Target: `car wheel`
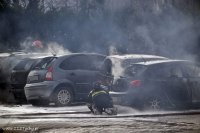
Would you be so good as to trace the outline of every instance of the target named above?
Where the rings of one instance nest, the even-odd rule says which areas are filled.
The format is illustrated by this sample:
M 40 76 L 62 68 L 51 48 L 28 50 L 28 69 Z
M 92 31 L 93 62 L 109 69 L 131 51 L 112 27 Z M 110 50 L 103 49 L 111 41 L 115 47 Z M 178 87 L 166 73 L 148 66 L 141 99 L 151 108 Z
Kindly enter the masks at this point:
M 148 100 L 145 100 L 144 107 L 145 111 L 147 109 L 148 110 L 152 110 L 156 111 L 164 109 L 167 107 L 167 103 L 164 99 L 159 96 L 152 96 L 146 99 Z
M 65 87 L 60 87 L 62 88 L 59 88 L 56 92 L 54 96 L 55 104 L 57 106 L 67 106 L 71 104 L 73 100 L 73 94 L 70 89 Z

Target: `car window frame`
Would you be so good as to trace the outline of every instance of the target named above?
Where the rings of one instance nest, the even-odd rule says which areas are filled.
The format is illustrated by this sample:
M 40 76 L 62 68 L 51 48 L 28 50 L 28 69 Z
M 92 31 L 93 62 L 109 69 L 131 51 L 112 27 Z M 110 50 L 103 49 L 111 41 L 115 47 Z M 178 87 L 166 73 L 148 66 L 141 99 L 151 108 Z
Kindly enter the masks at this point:
M 160 63 L 162 64 L 158 64 L 150 65 L 145 72 L 145 77 L 160 79 L 165 79 L 173 77 L 171 74 L 170 69 L 174 67 L 175 66 L 180 70 L 181 74 L 181 76 L 175 76 L 174 74 L 174 77 L 179 78 L 183 78 L 184 76 L 183 71 L 181 66 L 180 65 L 182 64 L 172 63 Z M 165 74 L 161 74 L 164 76 L 157 76 L 159 75 L 155 76 L 147 76 L 146 72 L 151 71 L 152 71 L 152 68 L 156 66 L 158 68 L 154 68 L 157 72 L 158 70 L 162 72 L 162 73 L 164 72 Z M 154 75 L 153 73 L 152 75 Z
M 45 57 L 37 61 L 32 69 L 35 70 L 44 70 L 49 68 L 49 66 L 51 66 L 53 62 L 58 58 L 54 56 L 52 57 Z M 42 62 L 46 59 L 49 58 L 51 58 L 44 63 Z M 39 65 L 42 64 L 44 65 Z
M 94 59 L 91 63 L 91 58 L 95 58 L 95 57 L 96 56 L 96 58 L 102 58 L 100 57 L 102 56 L 94 55 L 74 55 L 72 56 L 70 56 L 66 58 L 60 63 L 59 68 L 63 70 L 80 70 L 95 71 L 100 71 L 101 69 L 101 65 L 103 64 L 99 64 L 99 67 L 93 67 L 94 64 Z M 67 65 L 71 64 L 70 61 L 70 60 L 74 60 L 72 59 L 75 58 L 79 57 L 77 58 L 82 57 L 80 58 L 85 57 L 85 62 L 80 63 L 80 66 L 84 64 L 84 68 L 83 66 L 81 67 L 76 67 L 78 66 L 77 64 L 73 66 L 77 66 L 72 68 L 72 66 L 68 67 L 70 66 L 67 66 Z M 101 63 L 103 63 L 104 58 L 103 56 L 102 59 Z M 66 67 L 65 69 L 65 64 L 67 64 L 66 66 Z M 91 65 L 92 67 L 88 67 Z M 81 61 L 83 61 L 82 59 Z

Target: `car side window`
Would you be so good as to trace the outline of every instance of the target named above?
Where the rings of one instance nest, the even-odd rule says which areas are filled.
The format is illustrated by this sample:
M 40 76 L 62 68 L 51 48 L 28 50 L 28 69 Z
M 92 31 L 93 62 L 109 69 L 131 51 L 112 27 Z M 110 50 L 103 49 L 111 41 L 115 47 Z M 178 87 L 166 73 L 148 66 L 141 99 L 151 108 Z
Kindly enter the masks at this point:
M 190 64 L 186 65 L 184 67 L 184 76 L 187 77 L 200 77 L 200 67 L 196 65 Z
M 182 71 L 180 67 L 175 66 L 173 67 L 169 67 L 168 73 L 168 77 L 177 77 L 178 78 L 183 77 L 183 75 Z
M 45 69 L 49 67 L 57 58 L 55 57 L 46 57 L 42 59 L 37 61 L 35 66 L 34 69 Z
M 60 64 L 60 68 L 64 69 L 65 70 L 72 70 L 81 69 L 85 69 L 87 68 L 87 64 L 86 64 L 89 60 L 84 56 L 71 56 L 73 57 L 69 57 L 66 59 Z
M 150 78 L 151 77 L 159 79 L 161 78 L 161 79 L 165 78 L 176 77 L 178 78 L 183 77 L 182 69 L 178 66 L 174 65 L 157 65 L 152 67 L 148 70 L 147 74 Z
M 69 57 L 63 61 L 60 65 L 60 68 L 66 70 L 78 70 L 76 69 L 83 70 L 98 70 L 98 66 L 99 68 L 101 64 L 99 64 L 103 61 L 103 57 L 102 59 L 97 57 L 92 57 L 84 55 L 79 55 L 75 56 Z
M 125 76 L 127 76 L 134 77 L 139 75 L 144 72 L 147 68 L 147 67 L 143 65 L 139 65 L 135 64 L 136 65 L 132 65 L 126 68 L 124 72 Z
M 165 67 L 160 65 L 155 65 L 157 66 L 153 66 L 148 68 L 146 73 L 145 76 L 145 77 L 150 78 L 157 78 L 155 79 L 166 78 L 167 76 L 167 72 Z

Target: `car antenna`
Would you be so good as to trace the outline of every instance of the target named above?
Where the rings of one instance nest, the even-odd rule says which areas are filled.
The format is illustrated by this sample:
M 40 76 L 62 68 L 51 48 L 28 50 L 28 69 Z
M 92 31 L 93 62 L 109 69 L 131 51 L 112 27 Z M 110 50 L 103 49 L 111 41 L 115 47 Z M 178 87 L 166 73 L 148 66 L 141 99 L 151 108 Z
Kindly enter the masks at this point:
M 56 56 L 57 55 L 55 51 L 56 50 L 53 50 L 50 46 L 50 51 L 53 56 Z

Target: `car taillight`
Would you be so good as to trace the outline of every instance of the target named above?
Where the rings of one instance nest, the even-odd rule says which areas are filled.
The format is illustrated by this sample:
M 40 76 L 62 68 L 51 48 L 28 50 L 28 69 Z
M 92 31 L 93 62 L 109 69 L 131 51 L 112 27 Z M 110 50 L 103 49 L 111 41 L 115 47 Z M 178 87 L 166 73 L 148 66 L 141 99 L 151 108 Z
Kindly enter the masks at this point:
M 53 80 L 53 67 L 49 67 L 46 74 L 45 79 L 46 80 L 50 81 Z
M 133 80 L 129 83 L 130 87 L 137 87 L 141 86 L 141 81 L 139 80 Z

